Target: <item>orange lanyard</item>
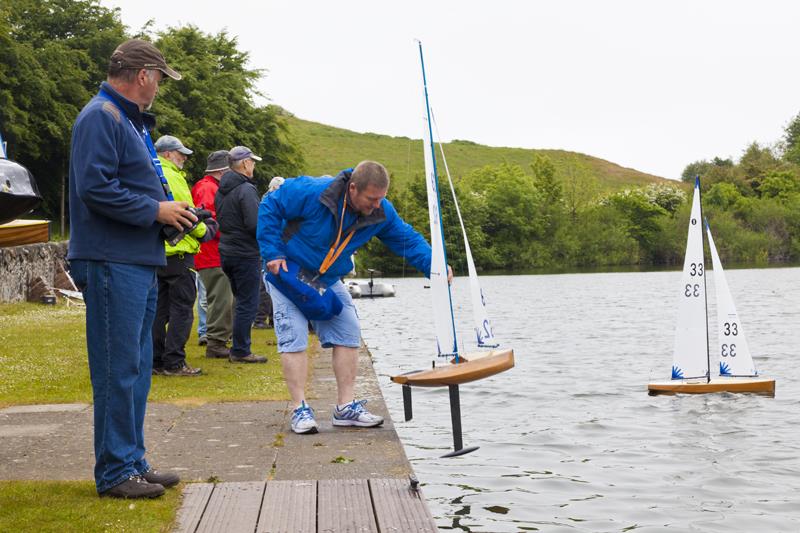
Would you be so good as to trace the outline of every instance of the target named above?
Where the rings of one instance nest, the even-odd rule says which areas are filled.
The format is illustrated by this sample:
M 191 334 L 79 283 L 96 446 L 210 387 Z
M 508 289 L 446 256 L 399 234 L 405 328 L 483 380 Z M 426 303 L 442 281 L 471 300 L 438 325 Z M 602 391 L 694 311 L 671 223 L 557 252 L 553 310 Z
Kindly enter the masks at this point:
M 347 191 L 345 191 L 342 212 L 340 218 L 340 225 L 336 239 L 330 248 L 319 269 L 320 275 L 324 274 L 339 257 L 353 236 L 354 232 L 350 231 L 346 236 L 343 242 L 340 243 L 343 227 L 344 218 L 346 207 Z

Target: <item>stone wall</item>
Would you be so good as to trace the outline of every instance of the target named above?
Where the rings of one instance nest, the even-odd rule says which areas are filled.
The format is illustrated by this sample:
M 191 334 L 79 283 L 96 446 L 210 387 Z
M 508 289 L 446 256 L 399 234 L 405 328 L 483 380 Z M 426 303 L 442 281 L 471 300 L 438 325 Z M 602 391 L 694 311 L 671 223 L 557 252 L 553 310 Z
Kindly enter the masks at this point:
M 0 247 L 0 302 L 15 302 L 27 300 L 28 288 L 32 280 L 40 276 L 49 286 L 53 286 L 55 276 L 59 269 L 58 265 L 64 262 L 67 252 L 68 241 L 61 242 L 43 243 L 9 247 Z

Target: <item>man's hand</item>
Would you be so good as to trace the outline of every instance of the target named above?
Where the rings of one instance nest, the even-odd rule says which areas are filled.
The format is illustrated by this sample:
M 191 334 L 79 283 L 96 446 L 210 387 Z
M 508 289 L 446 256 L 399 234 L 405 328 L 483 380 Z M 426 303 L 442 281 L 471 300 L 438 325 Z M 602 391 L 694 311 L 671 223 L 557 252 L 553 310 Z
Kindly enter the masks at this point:
M 285 259 L 274 259 L 276 260 L 269 261 L 266 265 L 268 270 L 274 275 L 278 275 L 281 268 L 288 273 L 288 270 Z
M 451 284 L 454 276 L 453 273 L 452 267 L 449 265 L 447 265 L 448 273 L 448 284 Z
M 159 204 L 156 220 L 161 223 L 166 225 L 170 225 L 182 231 L 186 228 L 190 227 L 199 219 L 188 210 L 189 203 L 184 201 L 161 201 Z

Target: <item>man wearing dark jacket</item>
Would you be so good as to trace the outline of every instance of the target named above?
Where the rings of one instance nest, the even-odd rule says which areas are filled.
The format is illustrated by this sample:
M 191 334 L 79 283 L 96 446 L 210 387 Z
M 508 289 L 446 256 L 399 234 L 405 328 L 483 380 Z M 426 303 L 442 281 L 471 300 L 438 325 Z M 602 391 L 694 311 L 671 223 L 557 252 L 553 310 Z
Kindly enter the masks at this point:
M 158 92 L 158 84 L 164 75 L 180 80 L 181 75 L 168 67 L 160 51 L 149 42 L 133 39 L 122 44 L 113 52 L 108 68 L 108 80 L 102 84 L 100 91 L 81 111 L 73 125 L 69 176 L 71 235 L 68 254 L 73 278 L 82 292 L 86 306 L 86 338 L 94 407 L 95 483 L 99 495 L 121 498 L 157 497 L 164 493 L 164 487 L 177 485 L 179 478 L 175 473 L 154 471 L 145 459 L 144 422 L 153 361 L 152 327 L 157 299 L 156 269 L 166 264 L 164 240 L 160 233 L 164 224 L 183 229 L 197 220 L 184 201 L 174 201 L 148 131 L 154 126 L 154 117 L 146 113 Z
M 215 197 L 215 204 L 221 232 L 219 247 L 222 269 L 229 279 L 235 302 L 233 321 L 233 340 L 229 358 L 230 362 L 255 363 L 263 363 L 267 361 L 267 357 L 251 354 L 251 327 L 257 313 L 260 277 L 260 254 L 256 236 L 259 200 L 259 195 L 252 179 L 256 161 L 260 161 L 261 157 L 255 155 L 248 147 L 238 146 L 231 149 L 229 153 L 230 170 L 221 177 L 219 189 Z

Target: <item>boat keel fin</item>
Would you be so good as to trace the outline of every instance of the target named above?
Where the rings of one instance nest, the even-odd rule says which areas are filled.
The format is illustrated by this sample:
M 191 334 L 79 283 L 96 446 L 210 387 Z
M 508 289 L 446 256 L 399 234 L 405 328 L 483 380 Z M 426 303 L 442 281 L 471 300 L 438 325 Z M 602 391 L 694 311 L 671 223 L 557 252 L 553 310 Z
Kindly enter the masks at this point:
M 451 414 L 452 428 L 453 432 L 454 450 L 440 457 L 443 458 L 454 457 L 467 454 L 480 448 L 476 446 L 464 448 L 463 444 L 461 422 L 460 402 L 459 385 L 448 385 L 449 391 Z
M 413 417 L 412 406 L 411 387 L 405 383 L 402 387 L 403 401 L 405 421 L 410 421 Z

